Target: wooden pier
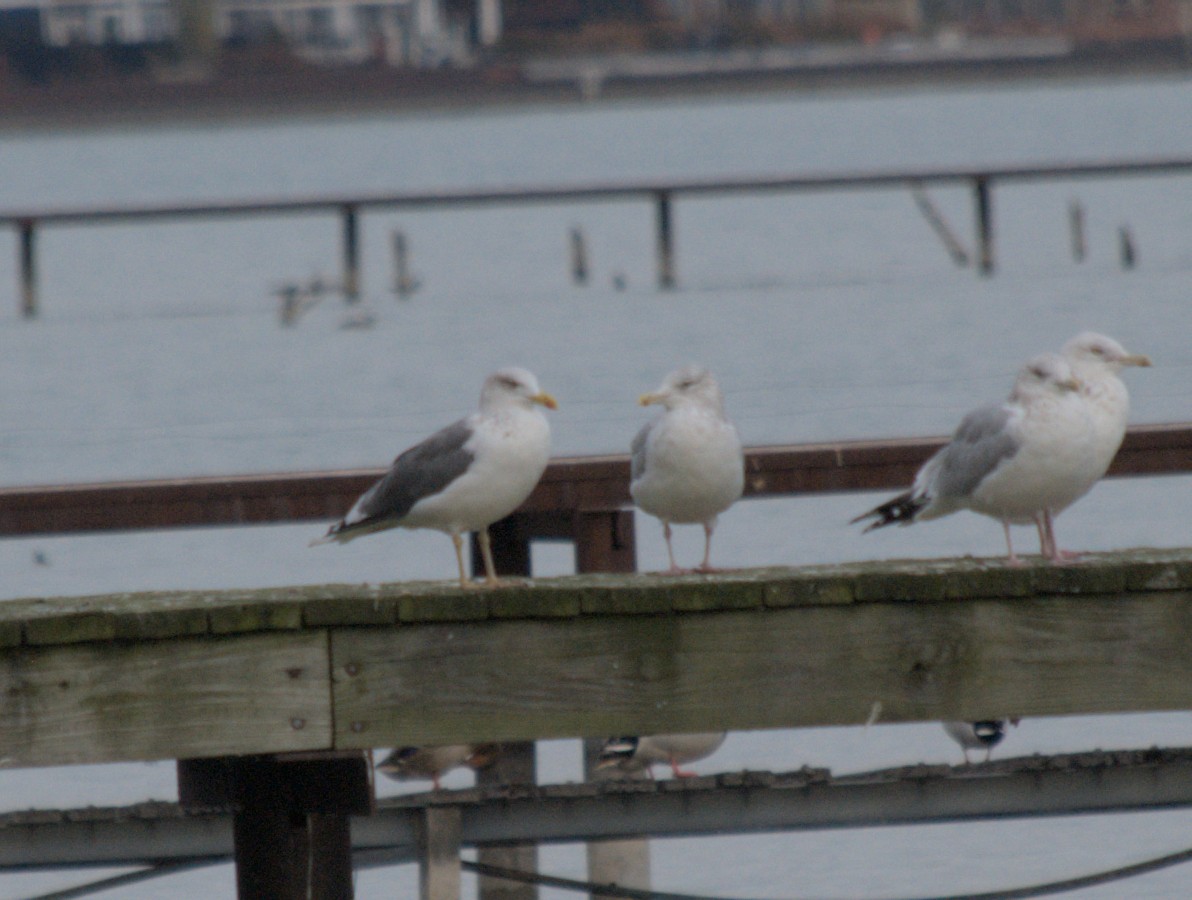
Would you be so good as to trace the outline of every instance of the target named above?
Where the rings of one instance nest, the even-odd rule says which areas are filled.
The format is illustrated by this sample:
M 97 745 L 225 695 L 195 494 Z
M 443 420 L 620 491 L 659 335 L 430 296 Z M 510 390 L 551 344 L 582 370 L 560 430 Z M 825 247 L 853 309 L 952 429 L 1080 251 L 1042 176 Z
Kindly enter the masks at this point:
M 1192 709 L 1192 551 L 1138 551 L 1094 555 L 1079 565 L 1013 567 L 987 559 L 904 561 L 807 568 L 746 570 L 714 576 L 594 575 L 516 581 L 497 591 L 468 591 L 443 583 L 326 586 L 252 591 L 159 593 L 18 601 L 1 603 L 0 756 L 7 767 L 362 749 L 389 745 L 526 740 L 599 735 L 860 724 L 875 716 L 886 722 Z
M 716 576 L 596 575 L 521 580 L 495 591 L 469 591 L 443 583 L 326 586 L 258 591 L 160 593 L 17 601 L 0 604 L 0 757 L 8 767 L 178 758 L 182 806 L 231 809 L 241 897 L 351 897 L 351 818 L 374 813 L 370 775 L 363 751 L 378 746 L 733 729 L 1192 709 L 1192 550 L 1100 553 L 1077 565 L 1011 567 L 999 560 L 930 560 L 731 572 Z M 1143 807 L 1191 803 L 1148 775 Z M 521 825 L 487 837 L 505 841 L 522 838 Z M 632 827 L 653 831 L 648 817 Z
M 73 832 L 36 831 L 55 815 L 0 821 L 0 869 L 109 863 L 148 832 L 138 862 L 193 865 L 234 852 L 241 898 L 350 898 L 353 850 L 404 859 L 421 846 L 441 897 L 458 879 L 458 845 L 558 839 L 508 815 L 513 794 L 535 791 L 530 742 L 541 738 L 894 722 L 1192 709 L 1192 549 L 1095 554 L 1075 565 L 1010 567 L 1000 560 L 922 560 L 735 571 L 712 576 L 636 575 L 634 516 L 627 504 L 628 461 L 612 457 L 555 460 L 525 506 L 492 529 L 498 565 L 511 584 L 494 591 L 463 590 L 456 584 L 327 585 L 254 591 L 199 591 L 16 600 L 0 606 L 0 765 L 14 767 L 176 758 L 182 807 L 159 818 L 112 813 L 112 834 L 69 860 L 35 837 Z M 356 471 L 0 490 L 0 535 L 231 525 L 335 518 L 378 473 Z M 377 812 L 367 755 L 370 748 L 405 744 L 510 741 L 523 755 L 506 781 L 524 786 L 505 796 L 502 832 L 476 832 L 467 804 L 444 813 L 440 798 L 425 798 L 401 813 Z M 891 488 L 905 484 L 940 438 L 756 448 L 747 451 L 747 497 Z M 896 813 L 896 793 L 872 793 L 884 816 L 1062 814 L 1050 792 L 1072 789 L 1076 806 L 1143 809 L 1190 802 L 1173 786 L 1188 764 L 1178 755 L 1130 761 L 1123 791 L 1092 800 L 1097 788 L 1027 775 L 976 808 L 946 786 L 938 804 Z M 1154 475 L 1192 472 L 1192 426 L 1180 424 L 1131 428 L 1112 475 Z M 531 579 L 529 543 L 543 539 L 575 542 L 578 576 Z M 706 825 L 669 818 L 643 801 L 639 832 L 696 833 Z M 591 809 L 608 808 L 645 787 L 592 788 Z M 807 809 L 780 805 L 775 827 L 812 827 Z M 403 816 L 414 837 L 395 842 L 388 816 Z M 360 841 L 375 826 L 388 836 L 379 844 Z M 712 786 L 730 793 L 743 787 L 732 780 Z M 569 839 L 591 839 L 590 825 Z

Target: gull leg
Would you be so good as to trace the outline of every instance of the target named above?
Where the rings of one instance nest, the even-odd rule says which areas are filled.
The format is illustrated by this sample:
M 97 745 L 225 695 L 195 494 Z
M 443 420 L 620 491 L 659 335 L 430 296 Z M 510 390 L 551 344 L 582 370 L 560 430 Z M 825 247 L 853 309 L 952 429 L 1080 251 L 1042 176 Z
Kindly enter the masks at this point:
M 713 533 L 715 526 L 715 520 L 703 523 L 703 527 L 705 534 L 705 551 L 702 562 L 694 571 L 702 573 L 711 573 L 717 571 L 710 563 L 710 549 Z
M 1052 561 L 1056 563 L 1062 563 L 1074 561 L 1080 559 L 1082 554 L 1074 551 L 1067 551 L 1060 549 L 1054 531 L 1054 518 L 1050 510 L 1045 510 L 1044 514 L 1046 527 L 1048 532 L 1053 553 Z
M 1010 523 L 1006 520 L 1002 520 L 1003 528 L 1007 546 L 1008 554 L 1007 560 L 1009 565 L 1014 566 L 1023 566 L 1022 561 L 1015 555 L 1012 544 L 1010 529 Z M 967 760 L 967 750 L 966 752 L 966 762 Z
M 672 542 L 672 530 L 669 522 L 663 521 L 664 534 L 670 566 L 667 574 L 682 574 L 685 570 L 678 567 L 673 551 Z
M 461 535 L 453 531 L 450 536 L 453 542 L 456 556 L 461 587 L 465 589 L 470 589 L 475 586 L 468 577 L 465 566 L 463 556 L 463 540 Z
M 669 761 L 674 777 L 679 778 L 697 777 L 697 773 L 691 770 L 685 770 L 680 768 L 679 764 L 675 758 L 671 757 Z
M 486 575 L 486 584 L 490 587 L 498 587 L 501 583 L 495 571 L 495 566 L 492 555 L 490 540 L 487 528 L 481 528 L 478 533 L 478 539 L 484 563 Z
M 1038 534 L 1041 554 L 1044 558 L 1051 559 L 1052 555 L 1050 548 L 1050 537 L 1046 527 L 1046 524 L 1041 514 L 1035 514 L 1034 520 Z

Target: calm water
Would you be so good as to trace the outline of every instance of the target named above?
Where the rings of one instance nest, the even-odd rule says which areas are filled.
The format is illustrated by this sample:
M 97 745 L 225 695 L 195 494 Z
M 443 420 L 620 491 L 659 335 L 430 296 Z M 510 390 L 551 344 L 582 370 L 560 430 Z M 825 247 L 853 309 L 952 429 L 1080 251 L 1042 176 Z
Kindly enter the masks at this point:
M 653 292 L 652 209 L 638 203 L 364 217 L 365 300 L 378 317 L 373 330 L 339 330 L 341 311 L 328 301 L 289 331 L 277 327 L 272 290 L 285 281 L 336 272 L 338 223 L 329 218 L 47 231 L 40 241 L 44 317 L 21 322 L 11 297 L 0 311 L 0 369 L 9 388 L 0 395 L 0 484 L 374 465 L 473 406 L 482 376 L 502 363 L 527 364 L 562 402 L 554 420 L 557 453 L 621 451 L 646 416 L 633 399 L 678 363 L 700 359 L 720 374 L 730 409 L 748 444 L 949 432 L 967 408 L 1005 394 L 1019 362 L 1089 326 L 1114 335 L 1157 365 L 1129 375 L 1136 422 L 1189 420 L 1188 298 L 1192 256 L 1192 177 L 1004 187 L 995 191 L 1000 274 L 988 280 L 955 268 L 904 190 L 677 201 L 678 291 Z M 1192 155 L 1192 85 L 1185 79 L 749 98 L 571 108 L 64 135 L 3 136 L 0 209 L 674 177 Z M 656 842 L 652 852 L 658 889 L 756 897 L 891 897 L 991 889 L 1074 875 L 1192 845 L 1192 814 L 1169 814 Z M 309 551 L 317 526 L 264 528 L 0 542 L 3 596 L 451 576 L 450 542 L 438 534 L 406 533 Z M 859 496 L 746 502 L 723 517 L 714 553 L 722 565 L 796 564 L 865 558 L 1002 553 L 1000 528 L 973 515 L 863 537 L 843 524 L 875 498 Z M 956 761 L 960 754 L 935 724 L 734 735 L 700 770 L 821 766 L 843 771 L 922 761 Z M 1061 541 L 1080 549 L 1189 544 L 1185 477 L 1103 484 L 1059 521 Z M 0 772 L 3 808 L 119 803 L 174 794 L 172 764 Z M 1190 715 L 1027 721 L 1002 745 L 1005 754 L 1192 743 Z M 129 898 L 232 896 L 230 867 L 119 891 Z M 1178 869 L 1069 897 L 1184 898 L 1188 874 Z M 387 294 L 389 232 L 404 230 L 423 289 L 404 303 Z M 587 232 L 594 278 L 587 289 L 568 284 L 565 234 L 575 225 Z M 579 778 L 578 744 L 547 742 L 539 755 L 543 781 Z M 1067 206 L 1077 197 L 1088 208 L 1089 259 L 1078 267 L 1068 255 Z M 388 897 L 414 890 L 411 870 L 364 873 L 358 897 Z M 0 898 L 16 898 L 70 882 L 71 875 L 0 877 Z M 937 190 L 935 201 L 967 241 L 973 214 L 965 191 Z M 1140 266 L 1130 273 L 1117 268 L 1116 229 L 1128 223 L 1138 240 Z M 580 850 L 544 850 L 544 870 L 582 877 Z M 642 567 L 665 565 L 655 522 L 639 525 Z M 535 548 L 535 569 L 546 575 L 571 570 L 565 549 Z M 15 285 L 13 240 L 0 240 L 0 284 Z M 687 558 L 699 552 L 698 528 L 683 530 L 677 548 Z

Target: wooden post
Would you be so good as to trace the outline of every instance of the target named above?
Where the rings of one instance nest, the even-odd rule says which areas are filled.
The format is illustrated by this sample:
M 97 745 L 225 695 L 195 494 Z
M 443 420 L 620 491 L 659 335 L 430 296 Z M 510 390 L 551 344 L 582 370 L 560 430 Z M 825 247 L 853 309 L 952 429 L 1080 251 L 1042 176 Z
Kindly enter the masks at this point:
M 363 753 L 351 751 L 186 760 L 178 761 L 179 801 L 185 807 L 234 806 L 233 834 L 239 900 L 347 900 L 353 896 L 349 815 L 371 813 L 375 805 L 369 765 Z
M 1085 210 L 1081 201 L 1073 199 L 1069 205 L 1069 220 L 1071 239 L 1071 245 L 1073 260 L 1078 263 L 1083 262 L 1086 256 L 1087 249 L 1085 229 Z
M 1130 270 L 1135 267 L 1137 259 L 1136 245 L 1129 225 L 1124 225 L 1119 228 L 1120 260 L 1122 270 Z
M 979 176 L 973 182 L 975 195 L 978 242 L 978 272 L 985 276 L 991 275 L 995 265 L 994 254 L 990 179 L 986 176 Z
M 341 210 L 342 219 L 343 265 L 342 283 L 346 303 L 353 304 L 359 300 L 360 279 L 359 272 L 358 210 L 354 204 L 345 204 Z
M 656 208 L 656 250 L 658 273 L 658 284 L 660 289 L 673 289 L 675 285 L 674 257 L 670 192 L 660 191 L 655 194 Z
M 417 824 L 417 847 L 419 867 L 420 900 L 459 900 L 461 887 L 460 843 L 461 819 L 459 807 L 437 806 L 427 806 L 422 809 Z
M 35 318 L 38 313 L 38 303 L 36 277 L 35 234 L 35 222 L 31 219 L 25 219 L 20 222 L 19 258 L 21 301 L 21 313 L 26 318 Z
M 494 565 L 499 575 L 529 576 L 531 572 L 531 552 L 530 541 L 519 517 L 513 515 L 488 526 Z M 478 771 L 476 777 L 478 787 L 494 787 L 510 784 L 536 784 L 535 748 L 533 741 L 502 744 L 501 753 L 493 764 Z M 529 872 L 537 871 L 537 847 L 533 844 L 518 844 L 497 847 L 481 846 L 477 848 L 477 861 L 483 864 Z M 479 900 L 538 900 L 537 886 L 482 875 L 479 881 Z M 474 576 L 482 574 L 483 565 L 476 539 L 473 533 L 471 561 Z
M 569 241 L 572 282 L 577 285 L 585 285 L 588 280 L 588 263 L 585 238 L 583 231 L 578 227 L 574 227 L 570 230 Z
M 586 511 L 577 514 L 575 523 L 576 573 L 613 572 L 623 572 L 628 573 L 636 571 L 635 520 L 633 510 L 612 510 L 596 512 Z

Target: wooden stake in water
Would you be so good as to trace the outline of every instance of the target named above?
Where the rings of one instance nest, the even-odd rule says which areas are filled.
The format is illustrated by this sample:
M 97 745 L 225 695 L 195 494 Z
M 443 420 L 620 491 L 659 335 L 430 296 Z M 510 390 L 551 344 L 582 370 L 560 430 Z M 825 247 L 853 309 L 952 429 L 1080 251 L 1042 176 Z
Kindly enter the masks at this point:
M 574 226 L 570 231 L 569 239 L 572 282 L 577 285 L 585 285 L 588 280 L 588 263 L 585 236 L 581 228 Z
M 1069 205 L 1069 220 L 1071 240 L 1071 249 L 1074 262 L 1080 263 L 1084 261 L 1087 249 L 1085 231 L 1085 210 L 1081 201 L 1073 199 Z
M 406 238 L 403 232 L 399 230 L 393 230 L 391 237 L 394 273 L 393 289 L 399 298 L 404 299 L 413 293 L 419 286 L 418 280 L 410 274 L 408 263 L 408 250 Z
M 1136 245 L 1132 233 L 1132 231 L 1128 225 L 1122 225 L 1119 230 L 1120 258 L 1122 270 L 1130 270 L 1135 267 L 1137 259 Z

